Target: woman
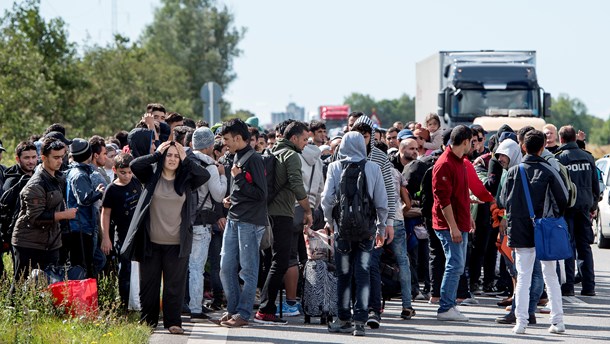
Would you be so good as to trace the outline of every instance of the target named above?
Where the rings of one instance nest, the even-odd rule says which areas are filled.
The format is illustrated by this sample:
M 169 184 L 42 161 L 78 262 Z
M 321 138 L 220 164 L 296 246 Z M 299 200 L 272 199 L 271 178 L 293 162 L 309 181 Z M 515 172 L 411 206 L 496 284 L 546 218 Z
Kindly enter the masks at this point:
M 15 283 L 26 276 L 29 268 L 45 269 L 48 265 L 58 265 L 59 259 L 59 250 L 62 245 L 60 221 L 74 219 L 76 215 L 76 208 L 64 210 L 65 206 L 64 200 L 65 180 L 63 173 L 59 171 L 66 153 L 66 147 L 64 143 L 54 138 L 45 138 L 41 148 L 41 154 L 42 164 L 37 167 L 20 194 L 20 208 L 19 215 L 14 228 L 11 241 L 15 255 Z
M 191 214 L 196 208 L 194 191 L 208 180 L 210 176 L 206 169 L 186 154 L 182 145 L 173 141 L 162 143 L 155 153 L 139 157 L 131 162 L 130 166 L 133 173 L 145 187 L 137 205 L 121 254 L 140 262 L 140 288 L 141 320 L 154 328 L 158 322 L 160 303 L 159 295 L 162 277 L 163 279 L 163 302 L 164 326 L 173 334 L 180 334 L 184 332 L 181 326 L 181 313 L 186 283 L 186 274 L 192 243 L 192 229 Z

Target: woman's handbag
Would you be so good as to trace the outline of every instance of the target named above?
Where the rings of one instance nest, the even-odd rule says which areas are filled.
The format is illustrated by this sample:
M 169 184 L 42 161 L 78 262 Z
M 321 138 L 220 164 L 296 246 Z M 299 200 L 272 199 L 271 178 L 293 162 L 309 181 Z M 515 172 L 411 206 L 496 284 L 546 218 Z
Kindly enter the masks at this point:
M 549 217 L 536 219 L 534 213 L 526 174 L 522 163 L 519 166 L 522 182 L 531 219 L 534 225 L 534 233 L 536 253 L 536 257 L 542 261 L 552 261 L 572 258 L 573 254 L 567 223 L 563 217 Z

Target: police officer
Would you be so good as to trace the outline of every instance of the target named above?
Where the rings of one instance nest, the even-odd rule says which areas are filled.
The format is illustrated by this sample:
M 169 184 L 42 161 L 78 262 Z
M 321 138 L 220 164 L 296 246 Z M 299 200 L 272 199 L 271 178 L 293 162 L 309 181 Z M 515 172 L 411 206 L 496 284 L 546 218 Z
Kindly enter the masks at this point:
M 571 236 L 572 246 L 576 248 L 577 258 L 583 262 L 580 268 L 582 279 L 582 285 L 581 296 L 595 296 L 594 265 L 592 253 L 590 246 L 593 242 L 593 233 L 591 221 L 591 213 L 597 211 L 597 204 L 600 191 L 597 179 L 597 173 L 594 159 L 590 153 L 579 148 L 576 142 L 576 130 L 570 125 L 560 127 L 559 133 L 561 146 L 556 154 L 557 159 L 569 170 L 570 177 L 578 189 L 576 205 L 568 209 L 565 214 Z M 574 296 L 575 270 L 575 257 L 565 260 L 566 270 L 566 281 L 562 286 L 562 296 Z

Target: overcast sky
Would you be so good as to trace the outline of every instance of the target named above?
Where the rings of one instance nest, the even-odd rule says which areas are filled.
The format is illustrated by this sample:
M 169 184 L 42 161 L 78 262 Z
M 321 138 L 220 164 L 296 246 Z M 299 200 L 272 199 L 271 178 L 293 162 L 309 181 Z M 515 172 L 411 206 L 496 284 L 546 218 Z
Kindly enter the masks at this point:
M 305 107 L 307 111 L 316 111 L 320 105 L 339 105 L 347 94 L 354 92 L 369 94 L 376 99 L 393 99 L 404 93 L 414 97 L 415 83 L 415 63 L 440 50 L 478 50 L 482 49 L 537 50 L 537 68 L 540 85 L 555 96 L 565 93 L 584 102 L 591 114 L 607 119 L 610 114 L 610 71 L 608 67 L 610 26 L 610 1 L 530 1 L 522 0 L 500 1 L 409 1 L 313 0 L 305 1 L 283 0 L 229 0 L 218 2 L 228 6 L 235 16 L 235 25 L 247 28 L 247 33 L 239 46 L 244 54 L 233 62 L 237 78 L 224 93 L 234 109 L 247 109 L 257 114 L 264 123 L 269 121 L 271 112 L 283 111 L 290 101 Z M 41 11 L 45 18 L 62 17 L 68 26 L 70 39 L 81 45 L 86 43 L 104 45 L 112 40 L 112 0 L 42 0 Z M 154 8 L 160 5 L 160 0 L 117 0 L 117 32 L 137 40 L 144 26 L 152 22 Z M 11 0 L 2 0 L 0 4 L 2 11 L 11 7 Z

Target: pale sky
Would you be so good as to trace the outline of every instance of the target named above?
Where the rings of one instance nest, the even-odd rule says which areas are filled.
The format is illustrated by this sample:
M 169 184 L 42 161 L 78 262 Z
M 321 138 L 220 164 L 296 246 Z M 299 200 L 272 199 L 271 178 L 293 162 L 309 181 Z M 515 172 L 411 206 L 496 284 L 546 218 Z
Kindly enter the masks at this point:
M 434 1 L 382 0 L 372 1 L 350 0 L 313 0 L 305 1 L 283 0 L 228 0 L 217 2 L 227 5 L 235 16 L 235 25 L 248 28 L 239 46 L 244 54 L 233 62 L 237 78 L 224 93 L 234 109 L 247 109 L 257 114 L 263 123 L 270 122 L 270 113 L 283 111 L 290 101 L 305 107 L 306 112 L 315 111 L 322 105 L 340 105 L 345 97 L 352 92 L 369 94 L 378 100 L 396 98 L 402 94 L 415 95 L 415 63 L 440 50 L 536 50 L 539 84 L 554 96 L 565 93 L 584 102 L 591 114 L 607 119 L 610 114 L 610 97 L 607 86 L 610 76 L 607 58 L 610 54 L 610 46 L 607 42 L 610 35 L 610 1 L 542 1 L 522 0 L 500 1 Z M 70 39 L 81 45 L 85 43 L 104 45 L 112 40 L 112 19 L 111 0 L 42 0 L 41 11 L 45 18 L 62 17 L 68 26 Z M 154 8 L 160 4 L 160 0 L 117 0 L 117 32 L 137 40 L 145 25 L 152 22 Z M 11 8 L 12 0 L 0 0 L 0 10 Z

